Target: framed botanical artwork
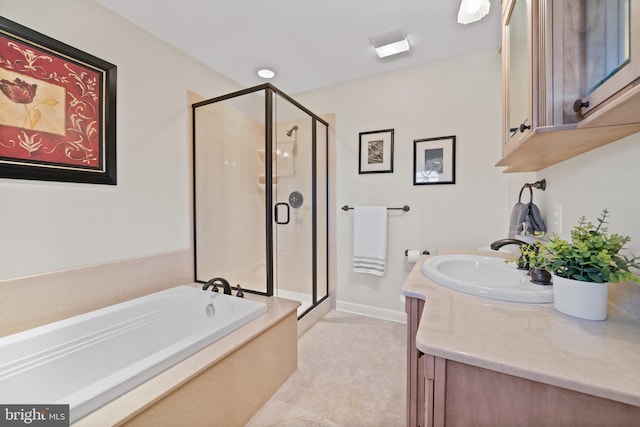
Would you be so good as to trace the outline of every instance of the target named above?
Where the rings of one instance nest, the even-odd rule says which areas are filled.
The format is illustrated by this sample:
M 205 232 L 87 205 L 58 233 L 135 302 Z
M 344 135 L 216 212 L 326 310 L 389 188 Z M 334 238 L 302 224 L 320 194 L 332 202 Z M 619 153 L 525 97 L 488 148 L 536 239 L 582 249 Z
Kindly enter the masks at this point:
M 359 174 L 372 173 L 393 173 L 393 167 L 394 133 L 394 129 L 388 129 L 384 130 L 364 132 L 359 133 Z
M 0 178 L 10 178 L 87 183 L 116 184 L 116 66 L 9 20 L 0 17 Z
M 439 137 L 414 140 L 414 152 L 413 185 L 419 185 L 442 184 L 455 184 L 455 148 L 456 136 Z

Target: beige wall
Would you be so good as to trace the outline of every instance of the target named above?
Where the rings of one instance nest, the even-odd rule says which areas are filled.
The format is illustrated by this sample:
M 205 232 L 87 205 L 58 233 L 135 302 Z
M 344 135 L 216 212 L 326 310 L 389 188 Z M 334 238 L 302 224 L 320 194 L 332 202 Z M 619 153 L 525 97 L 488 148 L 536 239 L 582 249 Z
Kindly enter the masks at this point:
M 403 319 L 403 308 L 400 297 L 400 288 L 412 266 L 405 261 L 404 249 L 419 248 L 434 251 L 440 247 L 478 248 L 507 235 L 510 212 L 524 183 L 547 178 L 546 192 L 536 191 L 534 196 L 549 227 L 553 231 L 553 205 L 563 204 L 563 233 L 566 237 L 578 218 L 583 215 L 594 219 L 605 206 L 612 212 L 611 230 L 632 236 L 629 248 L 640 254 L 640 203 L 635 188 L 640 180 L 640 133 L 536 173 L 503 174 L 494 165 L 501 155 L 501 80 L 500 57 L 497 51 L 485 51 L 297 95 L 300 101 L 318 111 L 336 112 L 336 209 L 345 204 L 400 206 L 410 204 L 411 212 L 389 214 L 388 270 L 383 278 L 352 273 L 353 214 L 336 210 L 337 307 L 399 320 Z M 413 139 L 446 135 L 457 135 L 456 185 L 412 186 Z M 394 174 L 358 175 L 358 132 L 395 128 Z
M 91 0 L 5 0 L 0 3 L 0 15 L 117 65 L 117 152 L 118 186 L 113 186 L 0 179 L 0 336 L 193 280 L 190 182 L 191 146 L 190 125 L 191 115 L 189 91 L 211 98 L 238 89 L 237 85 L 148 34 Z
M 112 186 L 0 179 L 0 237 L 0 280 L 137 257 L 187 250 L 191 247 L 190 214 L 190 106 L 188 90 L 209 98 L 238 89 L 237 85 L 138 28 L 93 1 L 83 0 L 5 0 L 0 5 L 0 15 L 117 65 L 117 152 L 118 186 Z
M 632 241 L 627 245 L 629 249 L 636 253 L 640 253 L 640 199 L 638 195 L 638 184 L 640 180 L 640 134 L 636 133 L 616 142 L 586 153 L 557 165 L 551 166 L 537 173 L 537 179 L 547 179 L 547 190 L 539 195 L 541 207 L 545 212 L 550 227 L 554 230 L 553 210 L 555 205 L 562 205 L 562 236 L 568 238 L 571 229 L 577 222 L 580 217 L 585 216 L 593 222 L 605 207 L 611 212 L 608 227 L 610 231 L 631 236 Z
M 419 248 L 435 252 L 439 246 L 478 248 L 506 235 L 510 208 L 508 204 L 509 179 L 493 164 L 500 158 L 501 86 L 501 62 L 497 49 L 468 55 L 296 95 L 297 100 L 318 112 L 336 112 L 336 166 L 336 226 L 337 292 L 338 308 L 360 310 L 359 305 L 375 308 L 374 314 L 402 320 L 404 311 L 400 288 L 412 266 L 405 261 L 404 249 Z M 396 211 L 389 213 L 387 273 L 381 278 L 352 272 L 353 211 L 343 212 L 338 208 L 346 204 L 352 206 L 363 205 L 410 206 L 411 210 L 406 213 Z M 413 139 L 457 135 L 456 185 L 413 185 Z M 394 173 L 358 174 L 358 133 L 389 128 L 395 128 Z

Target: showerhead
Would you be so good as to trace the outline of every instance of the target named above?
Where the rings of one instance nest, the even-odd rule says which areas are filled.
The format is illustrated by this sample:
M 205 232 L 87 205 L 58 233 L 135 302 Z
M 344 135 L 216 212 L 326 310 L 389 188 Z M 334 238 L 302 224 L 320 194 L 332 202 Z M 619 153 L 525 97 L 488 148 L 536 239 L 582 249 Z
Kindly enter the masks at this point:
M 286 132 L 286 134 L 289 138 L 292 135 L 293 131 L 297 131 L 298 130 L 298 126 L 296 125 L 294 125 L 291 129 Z

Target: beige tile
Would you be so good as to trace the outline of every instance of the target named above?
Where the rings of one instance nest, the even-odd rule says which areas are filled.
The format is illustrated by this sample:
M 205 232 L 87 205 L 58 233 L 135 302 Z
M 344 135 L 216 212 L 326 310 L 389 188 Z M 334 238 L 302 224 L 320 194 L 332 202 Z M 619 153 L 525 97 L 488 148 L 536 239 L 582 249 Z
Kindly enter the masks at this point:
M 385 426 L 403 426 L 405 419 L 406 334 L 405 325 L 341 312 L 331 311 L 298 340 L 299 356 L 299 368 L 246 426 L 250 427 L 279 426 Z
M 296 406 L 275 399 L 270 400 L 254 418 L 247 423 L 245 427 L 263 427 L 267 426 L 280 427 L 289 426 L 294 427 L 339 427 L 339 424 L 333 422 L 319 415 Z

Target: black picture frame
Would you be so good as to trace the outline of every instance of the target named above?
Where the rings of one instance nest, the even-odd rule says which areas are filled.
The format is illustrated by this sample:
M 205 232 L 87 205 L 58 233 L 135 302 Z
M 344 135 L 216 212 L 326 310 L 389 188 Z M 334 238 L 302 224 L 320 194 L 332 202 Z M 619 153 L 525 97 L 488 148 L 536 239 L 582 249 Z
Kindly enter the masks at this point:
M 0 16 L 0 115 L 3 119 L 0 123 L 0 178 L 5 178 L 116 185 L 116 87 L 117 69 L 115 65 Z
M 384 129 L 359 133 L 359 174 L 380 173 L 393 173 L 394 153 L 394 129 Z
M 443 136 L 441 137 L 418 139 L 414 140 L 413 167 L 413 185 L 426 185 L 455 184 L 456 137 L 457 136 Z

